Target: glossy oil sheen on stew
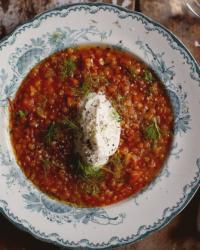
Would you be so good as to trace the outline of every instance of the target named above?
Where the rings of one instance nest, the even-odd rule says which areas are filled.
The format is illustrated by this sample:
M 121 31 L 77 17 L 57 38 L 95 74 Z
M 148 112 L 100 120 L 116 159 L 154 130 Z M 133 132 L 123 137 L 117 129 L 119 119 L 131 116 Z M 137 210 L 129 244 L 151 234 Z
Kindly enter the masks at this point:
M 50 56 L 34 67 L 25 78 L 17 92 L 14 100 L 10 102 L 10 131 L 11 139 L 18 163 L 26 175 L 40 190 L 57 199 L 77 206 L 90 207 L 103 206 L 115 203 L 135 194 L 151 182 L 161 169 L 170 149 L 173 133 L 173 113 L 170 103 L 163 85 L 154 73 L 145 64 L 132 54 L 113 47 L 93 45 L 66 49 Z M 92 174 L 88 171 L 84 172 L 79 171 L 77 162 L 78 157 L 74 149 L 74 134 L 78 133 L 79 127 L 76 121 L 81 100 L 91 92 L 104 93 L 118 113 L 120 118 L 121 130 L 120 144 L 117 151 L 99 171 Z M 82 166 L 82 170 L 87 166 Z

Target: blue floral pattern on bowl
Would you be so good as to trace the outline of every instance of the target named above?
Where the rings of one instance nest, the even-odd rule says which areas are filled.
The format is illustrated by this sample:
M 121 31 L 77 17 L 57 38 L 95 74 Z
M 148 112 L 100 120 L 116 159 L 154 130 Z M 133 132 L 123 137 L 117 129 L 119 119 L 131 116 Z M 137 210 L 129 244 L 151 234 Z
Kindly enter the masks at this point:
M 166 224 L 188 203 L 199 185 L 200 179 L 199 137 L 198 128 L 200 121 L 196 112 L 200 105 L 199 99 L 200 93 L 200 70 L 194 59 L 177 38 L 164 28 L 141 14 L 131 12 L 119 7 L 98 3 L 100 4 L 80 4 L 63 7 L 47 12 L 38 16 L 33 20 L 16 29 L 12 34 L 0 43 L 0 57 L 5 58 L 0 69 L 0 119 L 2 126 L 0 133 L 0 175 L 2 186 L 0 193 L 0 203 L 1 211 L 17 225 L 43 240 L 70 247 L 84 247 L 98 249 L 130 243 L 142 238 Z M 9 139 L 8 114 L 9 99 L 13 98 L 21 82 L 30 69 L 37 63 L 49 55 L 66 47 L 95 42 L 111 44 L 115 46 L 128 49 L 150 65 L 164 83 L 173 107 L 175 121 L 174 128 L 175 135 L 171 152 L 162 172 L 149 186 L 136 196 L 118 204 L 103 208 L 76 208 L 52 199 L 39 191 L 23 174 L 16 162 Z M 13 199 L 17 199 L 18 203 L 13 207 Z M 103 21 L 109 19 L 109 24 Z M 149 214 L 148 218 L 142 215 Z M 193 145 L 193 151 L 189 145 Z M 70 235 L 65 233 L 70 231 Z

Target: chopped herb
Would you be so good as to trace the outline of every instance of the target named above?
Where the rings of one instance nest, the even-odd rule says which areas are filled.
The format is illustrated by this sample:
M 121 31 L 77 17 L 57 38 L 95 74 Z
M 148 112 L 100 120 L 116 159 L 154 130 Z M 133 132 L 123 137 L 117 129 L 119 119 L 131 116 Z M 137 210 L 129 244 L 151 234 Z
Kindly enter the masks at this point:
M 84 81 L 79 89 L 74 89 L 74 93 L 75 95 L 83 97 L 88 95 L 91 89 L 91 86 L 89 82 L 85 81 Z
M 61 77 L 63 80 L 67 77 L 69 77 L 73 76 L 74 72 L 76 69 L 76 63 L 70 58 L 69 58 L 65 60 L 63 64 L 63 66 L 61 72 Z
M 113 108 L 112 111 L 112 117 L 118 122 L 120 122 L 121 121 L 121 117 L 120 116 L 116 110 L 116 109 Z
M 58 125 L 56 123 L 52 123 L 48 128 L 45 134 L 45 137 L 44 138 L 47 145 L 49 145 L 54 141 L 57 136 L 58 132 Z
M 121 165 L 121 160 L 120 156 L 118 152 L 116 152 L 113 156 L 111 161 L 112 161 L 114 165 Z
M 81 173 L 83 176 L 84 177 L 88 179 L 93 178 L 99 179 L 99 178 L 103 177 L 103 174 L 101 170 L 102 169 L 96 168 L 90 164 L 83 163 L 79 160 L 78 164 L 79 170 L 80 168 Z
M 101 83 L 102 85 L 102 83 L 106 85 L 110 84 L 109 83 L 109 82 L 105 76 L 101 74 L 102 75 L 95 75 L 89 74 L 87 75 L 86 75 L 84 80 L 80 88 L 74 90 L 74 94 L 82 97 L 85 96 L 87 96 L 91 90 L 92 86 L 97 86 Z
M 79 158 L 78 163 L 78 170 L 80 175 L 81 173 L 81 178 L 83 178 L 84 182 L 83 187 L 83 191 L 91 195 L 95 195 L 99 193 L 100 191 L 98 185 L 97 185 L 100 180 L 104 177 L 104 174 L 101 168 L 96 168 L 90 164 L 82 163 Z
M 89 93 L 91 89 L 91 87 L 90 82 L 89 84 L 86 80 L 85 83 L 84 81 L 81 88 L 81 92 L 83 96 L 87 96 Z
M 153 77 L 152 73 L 148 70 L 145 70 L 144 75 L 144 79 L 149 82 L 152 82 L 154 78 Z
M 156 118 L 153 119 L 153 120 L 147 128 L 145 128 L 145 133 L 146 137 L 152 141 L 153 143 L 154 145 L 158 139 L 159 139 L 161 134 L 160 131 L 159 127 L 158 127 Z
M 75 130 L 78 130 L 79 128 L 77 124 L 70 120 L 65 116 L 63 120 L 62 121 L 62 122 L 67 128 Z
M 17 117 L 22 118 L 23 118 L 27 115 L 26 111 L 20 110 L 18 110 L 17 115 Z

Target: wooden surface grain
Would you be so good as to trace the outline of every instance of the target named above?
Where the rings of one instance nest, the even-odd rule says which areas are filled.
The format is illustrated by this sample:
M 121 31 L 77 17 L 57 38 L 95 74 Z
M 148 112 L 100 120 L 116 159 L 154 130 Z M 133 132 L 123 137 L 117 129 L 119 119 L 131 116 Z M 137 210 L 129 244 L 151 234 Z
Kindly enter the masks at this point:
M 137 5 L 137 10 L 141 10 L 146 15 L 161 23 L 176 35 L 188 48 L 199 63 L 200 63 L 200 17 L 199 19 L 191 15 L 184 5 L 184 1 L 180 0 L 142 0 L 138 1 L 124 0 L 108 0 L 104 2 L 112 2 L 128 8 L 134 10 L 136 1 Z M 123 250 L 200 250 L 200 235 L 197 229 L 197 214 L 199 203 L 200 191 L 198 191 L 193 199 L 185 209 L 164 228 L 158 231 L 153 233 L 144 239 L 134 244 L 118 248 L 118 249 Z M 45 10 L 54 8 L 55 7 L 72 2 L 77 2 L 79 1 L 59 0 L 0 0 L 0 38 L 2 38 L 11 31 L 18 25 L 40 13 Z M 3 216 L 0 216 L 0 250 L 57 250 L 62 248 L 46 243 L 45 243 L 18 229 Z

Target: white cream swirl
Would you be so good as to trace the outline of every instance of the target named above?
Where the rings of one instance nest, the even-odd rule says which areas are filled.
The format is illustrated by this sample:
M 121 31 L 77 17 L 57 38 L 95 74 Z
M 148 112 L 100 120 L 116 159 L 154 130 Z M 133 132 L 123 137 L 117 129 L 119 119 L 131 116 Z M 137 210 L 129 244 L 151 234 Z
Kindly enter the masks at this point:
M 80 126 L 82 130 L 78 136 L 76 142 L 76 148 L 81 157 L 86 163 L 90 164 L 96 168 L 100 168 L 102 165 L 106 164 L 110 156 L 114 154 L 119 146 L 121 129 L 119 115 L 106 97 L 103 93 L 91 93 L 83 99 L 80 106 Z

